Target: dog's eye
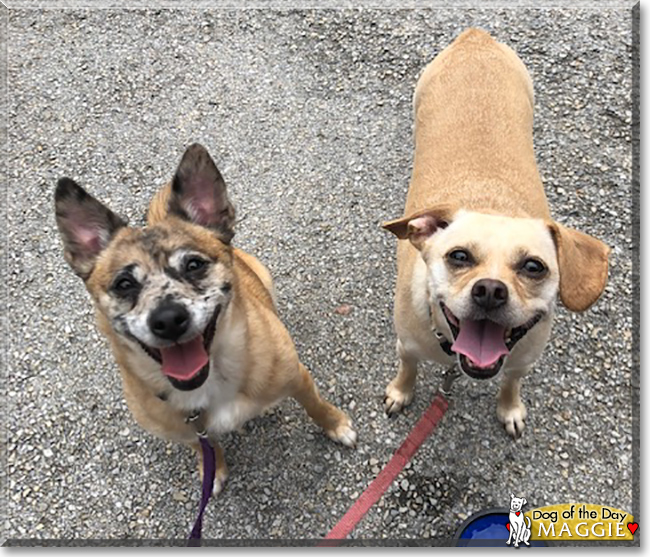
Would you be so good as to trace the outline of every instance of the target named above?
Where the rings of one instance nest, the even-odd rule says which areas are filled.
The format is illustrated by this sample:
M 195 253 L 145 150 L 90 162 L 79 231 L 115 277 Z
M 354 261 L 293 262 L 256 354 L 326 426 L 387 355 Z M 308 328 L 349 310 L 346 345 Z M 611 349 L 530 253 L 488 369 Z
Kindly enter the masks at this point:
M 128 276 L 123 276 L 116 281 L 113 286 L 113 290 L 119 294 L 124 294 L 129 292 L 137 288 L 137 282 L 132 278 Z
M 198 271 L 204 268 L 206 264 L 206 261 L 198 257 L 192 257 L 187 260 L 185 267 L 185 272 L 192 273 Z
M 447 254 L 447 258 L 450 263 L 455 266 L 467 266 L 473 264 L 473 259 L 471 255 L 468 251 L 461 249 L 455 249 Z
M 530 258 L 524 261 L 521 266 L 521 271 L 528 275 L 528 276 L 538 278 L 542 276 L 546 273 L 546 268 L 544 264 L 539 260 Z

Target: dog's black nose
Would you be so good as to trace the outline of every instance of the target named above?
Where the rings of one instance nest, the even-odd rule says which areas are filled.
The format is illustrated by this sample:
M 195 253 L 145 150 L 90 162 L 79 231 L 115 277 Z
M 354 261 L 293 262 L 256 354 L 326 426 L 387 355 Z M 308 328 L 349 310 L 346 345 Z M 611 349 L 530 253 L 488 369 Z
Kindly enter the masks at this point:
M 187 331 L 190 321 L 190 315 L 185 306 L 175 303 L 162 304 L 151 313 L 148 320 L 149 327 L 154 334 L 162 339 L 174 341 L 178 339 Z
M 481 279 L 475 283 L 472 289 L 471 294 L 474 301 L 477 305 L 486 310 L 490 310 L 495 309 L 505 304 L 508 299 L 508 288 L 502 281 L 490 279 Z

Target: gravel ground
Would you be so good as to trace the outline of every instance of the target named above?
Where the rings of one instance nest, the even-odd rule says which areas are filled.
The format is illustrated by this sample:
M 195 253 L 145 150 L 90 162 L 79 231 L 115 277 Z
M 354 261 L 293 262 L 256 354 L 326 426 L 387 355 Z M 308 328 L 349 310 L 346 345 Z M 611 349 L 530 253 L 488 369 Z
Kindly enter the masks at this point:
M 6 273 L 8 317 L 5 394 L 7 442 L 5 538 L 71 539 L 184 538 L 194 519 L 200 488 L 191 451 L 152 437 L 134 424 L 123 400 L 118 375 L 107 346 L 96 331 L 88 294 L 64 262 L 53 216 L 52 196 L 57 177 L 71 175 L 133 224 L 141 224 L 148 201 L 172 173 L 186 145 L 196 140 L 206 144 L 221 168 L 241 218 L 234 243 L 265 261 L 276 279 L 280 312 L 304 361 L 329 399 L 350 412 L 361 436 L 357 451 L 331 443 L 291 400 L 222 439 L 232 475 L 223 494 L 209 506 L 203 526 L 206 539 L 310 539 L 324 535 L 385 463 L 430 401 L 441 377 L 437 365 L 423 366 L 413 407 L 393 421 L 382 415 L 383 390 L 396 371 L 391 303 L 395 281 L 395 239 L 379 229 L 378 222 L 401 214 L 412 163 L 411 97 L 420 70 L 466 26 L 480 26 L 516 49 L 534 76 L 536 99 L 535 149 L 554 215 L 561 222 L 597 236 L 612 246 L 610 282 L 601 300 L 583 316 L 560 309 L 552 341 L 522 392 L 529 411 L 527 431 L 517 443 L 506 436 L 495 416 L 496 383 L 458 382 L 454 405 L 435 434 L 354 533 L 354 538 L 428 538 L 445 544 L 465 516 L 485 508 L 507 506 L 512 491 L 528 498 L 528 508 L 567 502 L 608 504 L 638 514 L 633 398 L 639 394 L 632 356 L 633 333 L 631 100 L 633 42 L 630 7 L 601 9 L 233 10 L 8 10 L 9 139 Z M 334 311 L 343 304 L 350 306 L 347 315 Z

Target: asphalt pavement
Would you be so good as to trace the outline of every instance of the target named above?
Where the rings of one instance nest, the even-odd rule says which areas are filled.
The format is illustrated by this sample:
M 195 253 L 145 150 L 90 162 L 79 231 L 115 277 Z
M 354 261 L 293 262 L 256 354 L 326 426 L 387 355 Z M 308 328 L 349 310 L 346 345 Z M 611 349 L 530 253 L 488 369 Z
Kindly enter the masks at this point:
M 392 316 L 396 239 L 379 228 L 379 222 L 401 215 L 412 164 L 412 94 L 419 73 L 434 56 L 468 25 L 482 27 L 516 50 L 533 75 L 536 99 L 534 136 L 538 162 L 555 219 L 604 240 L 612 248 L 609 284 L 601 300 L 585 314 L 572 314 L 560 306 L 551 342 L 522 389 L 528 409 L 527 429 L 516 443 L 505 433 L 495 416 L 496 382 L 459 381 L 450 412 L 394 485 L 354 532 L 355 539 L 428 539 L 430 543 L 447 543 L 466 516 L 486 508 L 507 506 L 512 492 L 527 498 L 529 508 L 568 502 L 604 504 L 638 513 L 633 399 L 638 393 L 633 361 L 632 48 L 631 8 L 624 5 L 606 8 L 254 10 L 186 9 L 7 9 L 8 133 L 5 276 L 6 314 L 4 403 L 6 444 L 4 537 L 14 539 L 181 539 L 188 534 L 198 505 L 200 486 L 191 450 L 152 437 L 133 422 L 122 397 L 119 377 L 107 345 L 96 330 L 89 295 L 65 262 L 54 220 L 53 193 L 58 177 L 69 175 L 133 224 L 142 224 L 149 199 L 172 174 L 185 147 L 196 140 L 208 147 L 222 172 L 239 215 L 234 243 L 266 263 L 276 280 L 280 314 L 324 395 L 351 414 L 360 436 L 357 450 L 330 442 L 291 399 L 222 439 L 231 475 L 224 491 L 209 505 L 204 522 L 205 538 L 249 540 L 304 540 L 322 537 L 376 475 L 429 403 L 441 379 L 438 365 L 423 365 L 413 406 L 394 420 L 383 415 L 383 391 L 396 370 Z

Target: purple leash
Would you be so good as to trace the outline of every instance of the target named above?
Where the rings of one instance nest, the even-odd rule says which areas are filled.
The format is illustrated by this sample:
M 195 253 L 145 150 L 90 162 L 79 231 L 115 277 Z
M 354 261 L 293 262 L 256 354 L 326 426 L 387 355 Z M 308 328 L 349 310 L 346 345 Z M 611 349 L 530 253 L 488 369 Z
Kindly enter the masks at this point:
M 197 433 L 202 451 L 203 463 L 203 471 L 202 494 L 198 515 L 191 532 L 189 538 L 188 546 L 199 546 L 201 542 L 195 541 L 201 539 L 202 525 L 203 514 L 212 494 L 216 467 L 216 460 L 215 451 L 208 439 L 206 431 L 197 429 Z M 195 422 L 198 417 L 198 413 L 193 419 L 189 417 L 188 421 Z

